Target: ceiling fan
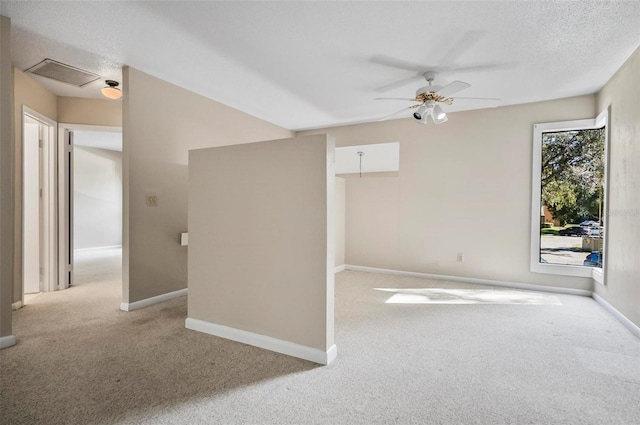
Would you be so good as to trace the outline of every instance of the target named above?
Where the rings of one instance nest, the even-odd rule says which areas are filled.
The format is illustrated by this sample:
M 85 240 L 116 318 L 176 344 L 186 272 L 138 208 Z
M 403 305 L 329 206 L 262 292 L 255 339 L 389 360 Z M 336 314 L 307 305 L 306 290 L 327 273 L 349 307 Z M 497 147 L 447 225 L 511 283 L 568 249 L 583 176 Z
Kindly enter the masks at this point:
M 422 74 L 429 85 L 419 88 L 416 92 L 415 98 L 410 99 L 404 98 L 376 98 L 373 100 L 404 100 L 418 103 L 402 109 L 380 119 L 379 121 L 385 120 L 411 109 L 418 109 L 413 113 L 413 117 L 421 123 L 426 124 L 429 117 L 436 125 L 448 121 L 447 115 L 440 105 L 441 104 L 452 105 L 456 99 L 475 100 L 484 100 L 497 102 L 500 99 L 494 98 L 451 97 L 455 94 L 469 87 L 468 83 L 456 80 L 444 86 L 432 84 L 438 73 L 434 71 L 427 71 Z

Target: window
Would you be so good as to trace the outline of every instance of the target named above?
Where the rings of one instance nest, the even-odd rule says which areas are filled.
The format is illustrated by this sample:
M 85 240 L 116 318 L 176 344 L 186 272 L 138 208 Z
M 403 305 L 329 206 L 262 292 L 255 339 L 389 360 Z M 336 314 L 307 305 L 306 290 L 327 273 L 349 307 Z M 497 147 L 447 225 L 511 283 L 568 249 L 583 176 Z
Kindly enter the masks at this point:
M 590 277 L 604 284 L 605 247 L 606 243 L 606 188 L 607 176 L 608 110 L 594 119 L 538 124 L 534 125 L 532 183 L 531 248 L 531 272 L 576 276 Z

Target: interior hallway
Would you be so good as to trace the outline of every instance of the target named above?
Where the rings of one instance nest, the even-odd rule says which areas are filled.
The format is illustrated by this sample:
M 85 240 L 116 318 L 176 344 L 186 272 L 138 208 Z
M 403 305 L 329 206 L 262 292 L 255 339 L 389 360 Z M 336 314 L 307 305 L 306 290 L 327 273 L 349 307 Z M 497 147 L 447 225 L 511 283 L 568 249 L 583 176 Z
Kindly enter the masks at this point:
M 119 253 L 114 250 L 77 259 L 76 284 L 68 290 L 43 294 L 13 314 L 18 345 L 1 351 L 0 404 L 3 419 L 12 424 L 192 424 L 353 423 L 508 424 L 635 424 L 640 416 L 640 341 L 588 297 L 531 293 L 479 286 L 346 271 L 336 275 L 336 336 L 338 359 L 325 368 L 309 362 L 185 329 L 186 297 L 127 313 L 119 310 L 120 296 Z M 429 291 L 406 291 L 401 288 L 441 288 Z M 388 292 L 373 288 L 397 288 Z

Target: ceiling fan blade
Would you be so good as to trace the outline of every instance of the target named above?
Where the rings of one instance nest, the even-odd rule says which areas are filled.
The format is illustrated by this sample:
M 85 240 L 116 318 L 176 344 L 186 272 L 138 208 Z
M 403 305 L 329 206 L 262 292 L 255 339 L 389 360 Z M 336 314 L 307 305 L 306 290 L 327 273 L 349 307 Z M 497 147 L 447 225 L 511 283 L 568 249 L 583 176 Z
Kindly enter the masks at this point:
M 455 96 L 457 97 L 451 97 L 452 99 L 457 100 L 461 99 L 464 100 L 480 100 L 495 101 L 499 101 L 502 99 L 496 98 L 488 98 L 470 97 L 459 97 Z
M 497 98 L 485 98 L 465 97 L 450 97 L 454 102 L 463 101 L 460 103 L 466 105 L 465 101 L 470 101 L 471 105 L 473 102 L 480 101 L 484 107 L 495 107 L 499 106 L 501 99 Z
M 470 30 L 463 34 L 459 40 L 457 40 L 440 60 L 439 62 L 443 64 L 455 64 L 459 58 L 463 56 L 465 52 L 472 50 L 475 44 L 481 40 L 486 35 L 486 31 L 480 30 Z
M 451 67 L 450 70 L 452 72 L 458 72 L 481 71 L 490 70 L 494 71 L 512 69 L 517 67 L 519 65 L 515 62 L 505 62 L 501 63 L 497 63 L 475 64 L 456 67 Z
M 414 108 L 414 106 L 411 106 L 404 108 L 386 116 L 379 119 L 376 121 L 383 121 L 400 114 L 404 112 Z
M 370 58 L 370 62 L 381 65 L 389 67 L 411 71 L 418 73 L 422 73 L 426 69 L 432 69 L 423 65 L 384 55 L 375 55 Z
M 385 98 L 374 98 L 374 100 L 394 100 L 411 101 L 418 101 L 417 99 L 403 98 L 387 97 L 383 97 Z
M 469 88 L 470 84 L 460 81 L 453 81 L 436 92 L 439 95 L 445 97 L 449 97 L 454 94 L 464 89 Z
M 378 87 L 374 89 L 377 92 L 385 92 L 399 88 L 403 87 L 411 83 L 418 81 L 424 77 L 417 75 L 413 75 L 415 76 L 408 77 L 383 86 Z

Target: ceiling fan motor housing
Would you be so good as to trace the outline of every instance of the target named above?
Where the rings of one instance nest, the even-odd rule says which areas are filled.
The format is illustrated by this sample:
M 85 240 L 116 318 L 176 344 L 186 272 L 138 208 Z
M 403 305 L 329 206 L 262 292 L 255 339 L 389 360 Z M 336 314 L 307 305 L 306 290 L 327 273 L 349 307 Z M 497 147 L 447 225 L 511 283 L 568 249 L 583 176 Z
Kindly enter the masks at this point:
M 426 86 L 417 90 L 415 100 L 424 103 L 429 101 L 436 102 L 442 102 L 448 104 L 452 104 L 453 99 L 447 98 L 438 94 L 437 91 L 442 88 L 439 86 Z
M 431 92 L 435 93 L 436 92 L 442 88 L 442 86 L 434 85 L 429 85 L 431 86 L 426 86 L 419 88 L 416 92 L 416 97 L 422 94 L 425 94 Z

